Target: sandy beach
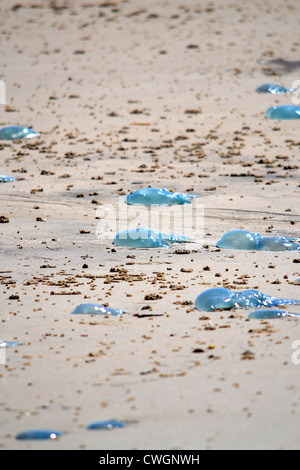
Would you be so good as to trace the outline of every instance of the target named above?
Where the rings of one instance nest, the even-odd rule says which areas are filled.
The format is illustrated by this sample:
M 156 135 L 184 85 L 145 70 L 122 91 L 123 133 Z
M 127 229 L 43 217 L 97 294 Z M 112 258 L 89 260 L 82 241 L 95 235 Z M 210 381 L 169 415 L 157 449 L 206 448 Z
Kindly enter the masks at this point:
M 1 51 L 0 79 L 6 84 L 6 103 L 0 105 L 0 126 L 28 126 L 41 134 L 36 138 L 16 141 L 0 140 L 1 174 L 17 177 L 18 181 L 0 184 L 0 231 L 0 341 L 17 341 L 22 344 L 5 349 L 5 363 L 0 364 L 0 449 L 140 450 L 299 449 L 300 373 L 300 323 L 298 318 L 250 320 L 246 309 L 202 313 L 194 308 L 196 296 L 210 287 L 225 287 L 236 290 L 255 289 L 279 298 L 300 299 L 300 252 L 221 250 L 215 246 L 224 233 L 234 229 L 299 238 L 300 215 L 299 120 L 268 120 L 264 113 L 271 105 L 292 104 L 292 95 L 256 94 L 256 87 L 269 81 L 288 87 L 300 79 L 299 4 L 282 0 L 267 1 L 125 0 L 108 1 L 78 0 L 7 0 L 0 5 Z M 192 242 L 167 248 L 140 249 L 113 246 L 116 231 L 136 222 L 128 219 L 125 196 L 146 186 L 165 187 L 173 191 L 201 196 L 189 206 L 204 217 L 181 219 L 183 212 L 175 207 L 170 231 L 191 234 Z M 71 314 L 75 307 L 84 303 L 99 303 L 128 311 L 121 317 Z M 55 429 L 64 433 L 57 440 L 17 440 L 17 433 L 32 429 Z M 128 423 L 126 427 L 106 431 L 86 429 L 91 422 L 111 419 Z M 158 210 L 167 229 L 173 208 L 163 207 Z M 148 209 L 140 208 L 141 221 Z M 300 313 L 295 305 L 288 310 Z

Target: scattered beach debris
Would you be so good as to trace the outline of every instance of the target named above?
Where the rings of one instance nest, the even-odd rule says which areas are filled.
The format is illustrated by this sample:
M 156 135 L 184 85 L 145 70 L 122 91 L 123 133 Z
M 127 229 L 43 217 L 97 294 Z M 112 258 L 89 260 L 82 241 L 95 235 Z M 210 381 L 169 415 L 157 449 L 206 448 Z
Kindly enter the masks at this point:
M 23 139 L 27 139 L 39 136 L 39 133 L 36 132 L 30 128 L 26 127 L 18 126 L 10 126 L 8 127 L 2 128 L 0 131 L 0 140 L 12 140 Z
M 87 304 L 82 304 L 76 307 L 71 313 L 74 314 L 88 314 L 105 315 L 116 316 L 120 316 L 124 313 L 128 313 L 124 310 L 119 309 L 115 309 L 108 307 L 106 307 L 100 304 L 92 303 L 85 303 Z
M 43 440 L 50 439 L 54 440 L 63 435 L 63 433 L 59 431 L 51 430 L 29 430 L 20 433 L 16 435 L 16 439 L 21 440 Z
M 218 241 L 217 246 L 218 248 L 243 250 L 276 251 L 300 251 L 300 243 L 297 243 L 298 239 L 283 236 L 265 237 L 258 233 L 254 233 L 244 230 L 234 230 L 227 233 Z
M 133 316 L 138 318 L 142 318 L 155 317 L 164 316 L 164 314 L 148 313 L 136 313 L 138 314 L 134 314 Z
M 300 313 L 294 313 L 288 312 L 284 310 L 272 309 L 269 309 L 265 310 L 256 310 L 252 312 L 248 315 L 248 318 L 253 319 L 273 319 L 285 317 L 300 317 Z
M 87 429 L 94 430 L 111 430 L 115 428 L 122 428 L 126 426 L 127 424 L 124 422 L 122 422 L 114 420 L 109 420 L 105 421 L 100 421 L 92 423 L 87 426 Z
M 201 196 L 183 194 L 170 191 L 165 188 L 158 189 L 156 188 L 150 187 L 138 190 L 127 196 L 126 200 L 127 204 L 134 205 L 142 205 L 146 206 L 159 205 L 165 205 L 169 206 L 178 204 L 181 205 L 186 204 L 190 204 L 192 198 L 196 198 Z
M 1 175 L 0 176 L 0 183 L 12 182 L 17 181 L 17 178 L 11 176 Z
M 236 308 L 245 308 L 247 309 L 255 307 L 274 307 L 282 305 L 300 305 L 300 300 L 286 299 L 280 299 L 265 294 L 257 290 L 251 289 L 243 291 L 233 291 L 226 288 L 220 288 L 212 288 L 205 291 L 198 295 L 195 302 L 195 308 L 198 310 L 207 311 L 211 311 Z
M 295 119 L 300 119 L 300 107 L 293 105 L 285 105 L 281 106 L 273 106 L 267 109 L 266 113 L 265 111 L 265 116 L 270 119 L 286 120 Z
M 278 85 L 273 83 L 267 83 L 258 87 L 255 91 L 260 94 L 264 93 L 277 94 L 287 94 L 294 93 L 295 89 L 293 88 L 287 88 L 283 86 Z
M 244 351 L 241 355 L 241 360 L 254 360 L 255 358 L 255 353 L 249 350 Z
M 157 231 L 154 231 L 148 228 L 140 228 L 138 229 L 125 230 L 116 235 L 113 241 L 114 245 L 124 247 L 146 248 L 165 247 L 169 248 L 171 244 L 183 243 L 190 242 L 190 238 L 185 236 L 169 235 L 163 234 Z

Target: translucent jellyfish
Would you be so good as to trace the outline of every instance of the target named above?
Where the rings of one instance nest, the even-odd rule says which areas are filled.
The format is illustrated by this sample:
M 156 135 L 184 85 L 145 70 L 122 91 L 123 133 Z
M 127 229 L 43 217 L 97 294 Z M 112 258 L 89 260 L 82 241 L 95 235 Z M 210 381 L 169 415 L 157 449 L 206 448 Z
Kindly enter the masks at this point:
M 217 243 L 217 247 L 225 249 L 250 250 L 267 251 L 300 251 L 300 243 L 297 243 L 297 239 L 283 236 L 268 237 L 264 237 L 258 233 L 254 233 L 244 230 L 234 230 L 225 234 Z
M 17 178 L 9 176 L 1 175 L 0 176 L 0 183 L 12 182 L 17 181 Z
M 87 426 L 87 429 L 94 430 L 99 430 L 97 429 L 106 430 L 110 430 L 116 428 L 121 428 L 126 426 L 126 424 L 125 422 L 121 422 L 114 420 L 108 420 L 106 421 L 101 421 L 92 423 Z
M 33 130 L 29 128 L 20 126 L 9 126 L 11 127 L 6 127 L 1 129 L 0 132 L 0 140 L 10 140 L 23 139 L 27 139 L 39 136 L 39 134 Z
M 125 230 L 116 235 L 113 241 L 114 245 L 124 247 L 147 248 L 166 247 L 170 247 L 171 244 L 184 243 L 191 241 L 189 237 L 173 235 L 168 235 L 152 230 L 148 228 L 141 228 L 139 229 Z
M 300 314 L 296 313 L 291 313 L 284 310 L 274 309 L 268 309 L 264 310 L 258 310 L 251 312 L 248 316 L 248 318 L 253 319 L 275 319 L 285 317 L 300 317 Z
M 292 105 L 286 105 L 282 106 L 273 106 L 267 109 L 265 116 L 270 119 L 287 120 L 296 119 L 300 119 L 300 107 Z
M 236 307 L 232 297 L 232 293 L 228 289 L 224 288 L 212 288 L 205 291 L 198 295 L 195 302 L 195 308 L 199 310 L 206 311 L 213 311 L 223 309 L 230 309 Z
M 51 430 L 29 430 L 20 433 L 16 435 L 16 439 L 21 440 L 42 440 L 51 439 L 53 440 L 63 435 L 63 433 L 59 431 Z
M 12 347 L 16 346 L 21 345 L 21 343 L 17 341 L 1 341 L 0 339 L 0 348 Z
M 142 205 L 146 206 L 159 205 L 165 205 L 169 206 L 177 204 L 181 205 L 186 204 L 190 204 L 192 198 L 200 197 L 201 196 L 192 195 L 177 193 L 170 191 L 165 188 L 158 189 L 150 187 L 138 190 L 131 194 L 127 196 L 126 200 L 127 204 L 134 205 Z
M 287 94 L 294 93 L 295 89 L 293 88 L 288 88 L 272 83 L 267 83 L 258 87 L 255 91 L 260 94 L 264 93 L 277 94 Z
M 86 304 L 82 304 L 76 307 L 71 313 L 74 314 L 92 314 L 101 315 L 120 316 L 127 311 L 119 309 L 115 309 L 98 304 L 92 303 L 88 303 Z
M 300 300 L 286 299 L 279 299 L 265 294 L 257 290 L 234 291 L 224 288 L 211 288 L 198 295 L 195 302 L 195 308 L 204 311 L 212 311 L 236 308 L 245 308 L 274 307 L 282 305 L 300 305 Z

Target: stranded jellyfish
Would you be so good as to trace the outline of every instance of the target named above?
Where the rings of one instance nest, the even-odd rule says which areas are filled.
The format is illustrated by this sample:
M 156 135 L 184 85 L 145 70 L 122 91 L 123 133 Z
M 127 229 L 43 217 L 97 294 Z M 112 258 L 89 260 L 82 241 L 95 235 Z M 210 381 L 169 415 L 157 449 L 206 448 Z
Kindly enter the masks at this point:
M 12 182 L 17 181 L 17 178 L 9 176 L 1 175 L 0 176 L 0 183 Z
M 0 140 L 8 140 L 27 139 L 39 136 L 39 134 L 33 130 L 29 128 L 20 126 L 9 126 L 11 127 L 6 127 L 1 129 L 0 132 Z
M 21 345 L 21 343 L 17 341 L 1 341 L 0 339 L 0 348 L 14 347 L 15 346 Z
M 87 426 L 87 429 L 94 430 L 99 430 L 97 429 L 104 430 L 110 430 L 116 428 L 121 428 L 126 426 L 126 424 L 127 423 L 114 420 L 109 420 L 105 421 L 100 421 L 92 423 Z
M 74 314 L 88 314 L 103 315 L 116 316 L 120 316 L 127 311 L 119 309 L 115 309 L 98 304 L 92 303 L 88 303 L 86 304 L 82 304 L 76 307 L 71 313 Z
M 267 83 L 260 86 L 256 89 L 256 92 L 260 94 L 264 93 L 277 94 L 287 94 L 294 93 L 295 89 L 293 88 L 288 88 L 272 83 Z
M 300 107 L 292 105 L 285 105 L 281 106 L 273 106 L 267 109 L 266 113 L 265 111 L 265 116 L 270 119 L 287 120 L 296 119 L 300 119 Z
M 190 204 L 192 198 L 200 197 L 200 196 L 184 194 L 174 192 L 170 191 L 165 188 L 158 189 L 150 187 L 148 188 L 140 189 L 131 194 L 127 196 L 126 200 L 127 204 L 134 205 L 142 205 L 146 206 L 159 205 L 165 205 L 169 206 L 178 204 L 181 205 L 186 204 Z
M 285 317 L 300 317 L 300 314 L 296 313 L 291 313 L 284 310 L 274 309 L 268 309 L 264 310 L 258 310 L 251 312 L 248 316 L 248 318 L 253 319 L 273 319 Z
M 28 430 L 17 434 L 16 439 L 21 440 L 42 440 L 51 439 L 53 440 L 63 435 L 63 433 L 59 431 L 51 430 Z
M 190 242 L 190 238 L 189 237 L 173 235 L 168 235 L 152 230 L 148 228 L 138 228 L 140 229 L 125 230 L 116 235 L 113 241 L 114 245 L 122 247 L 148 248 L 165 247 L 170 247 L 171 244 Z
M 234 230 L 225 234 L 217 243 L 217 247 L 227 249 L 248 250 L 271 251 L 300 251 L 300 245 L 297 241 L 297 239 L 282 236 L 266 237 L 263 236 L 258 233 L 252 233 L 248 231 L 244 230 Z
M 243 291 L 232 291 L 226 288 L 211 288 L 198 295 L 195 302 L 195 308 L 204 311 L 212 311 L 236 308 L 245 308 L 274 307 L 282 305 L 300 305 L 300 300 L 284 299 L 279 299 L 265 294 L 259 291 L 250 289 Z

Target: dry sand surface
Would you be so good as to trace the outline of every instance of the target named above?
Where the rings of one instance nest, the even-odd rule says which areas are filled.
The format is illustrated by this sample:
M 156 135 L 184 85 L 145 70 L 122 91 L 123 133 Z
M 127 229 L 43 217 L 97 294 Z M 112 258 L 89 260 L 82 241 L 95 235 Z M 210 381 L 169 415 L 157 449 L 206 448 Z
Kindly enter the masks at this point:
M 300 340 L 300 325 L 298 319 L 248 320 L 248 310 L 204 314 L 194 309 L 195 296 L 209 287 L 224 286 L 236 289 L 256 288 L 270 295 L 300 299 L 300 287 L 293 281 L 300 276 L 299 252 L 263 252 L 219 250 L 215 244 L 226 231 L 238 228 L 268 234 L 299 236 L 299 121 L 271 121 L 264 118 L 265 109 L 274 104 L 291 104 L 291 96 L 257 95 L 254 90 L 265 81 L 289 86 L 300 77 L 299 3 L 286 1 L 186 0 L 47 1 L 43 0 L 5 0 L 0 7 L 1 41 L 1 79 L 6 83 L 6 106 L 1 105 L 0 126 L 27 125 L 41 133 L 39 138 L 26 141 L 1 141 L 1 173 L 18 177 L 20 181 L 0 185 L 1 214 L 10 220 L 0 225 L 1 340 L 19 340 L 23 345 L 6 349 L 6 364 L 0 365 L 0 445 L 1 449 L 299 449 L 300 367 L 292 358 L 294 342 Z M 114 248 L 113 209 L 121 220 L 127 210 L 124 201 L 118 214 L 119 197 L 149 185 L 202 195 L 191 205 L 204 208 L 204 242 L 163 249 Z M 122 318 L 70 314 L 77 305 L 87 302 L 99 302 L 128 311 Z M 14 437 L 23 430 L 44 428 L 63 431 L 64 436 L 54 441 L 20 441 Z M 93 421 L 113 419 L 129 422 L 127 427 L 110 431 L 92 431 L 85 428 Z M 111 207 L 108 232 L 101 233 L 103 209 Z M 165 222 L 170 219 L 170 210 L 161 208 Z

